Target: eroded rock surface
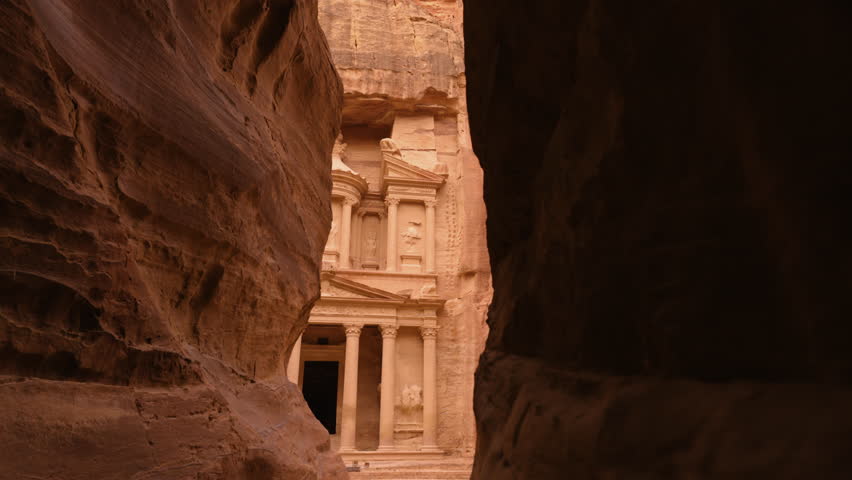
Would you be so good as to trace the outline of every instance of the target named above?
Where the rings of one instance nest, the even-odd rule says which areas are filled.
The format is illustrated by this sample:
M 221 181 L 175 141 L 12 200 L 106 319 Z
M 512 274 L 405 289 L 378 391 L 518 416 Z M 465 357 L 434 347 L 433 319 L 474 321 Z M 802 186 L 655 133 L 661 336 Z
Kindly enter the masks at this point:
M 328 38 L 335 64 L 345 86 L 344 124 L 361 124 L 392 123 L 394 116 L 402 112 L 453 116 L 465 109 L 458 106 L 459 98 L 464 96 L 464 82 L 463 41 L 461 31 L 461 0 L 412 0 L 390 1 L 355 0 L 320 0 L 319 5 L 320 21 Z
M 370 209 L 377 205 L 384 213 L 381 145 L 384 138 L 392 139 L 404 162 L 442 176 L 443 180 L 435 198 L 435 277 L 362 276 L 357 272 L 342 273 L 352 279 L 408 296 L 433 295 L 446 303 L 437 313 L 437 446 L 449 455 L 471 458 L 476 443 L 472 408 L 473 390 L 472 377 L 486 337 L 485 316 L 491 297 L 490 272 L 485 235 L 485 209 L 482 197 L 482 171 L 470 145 L 465 98 L 461 0 L 319 0 L 319 21 L 327 36 L 333 60 L 343 80 L 344 94 L 342 142 L 346 143 L 345 167 L 364 177 L 368 185 L 366 195 L 352 209 L 354 225 L 358 225 L 358 214 L 368 214 L 365 230 L 379 224 Z M 373 396 L 377 386 L 369 380 L 358 388 L 358 449 L 376 449 L 379 438 L 379 399 Z M 358 377 L 379 379 L 380 352 L 362 343 L 360 368 L 370 367 Z M 424 369 L 409 357 L 398 363 L 401 389 L 406 383 L 422 384 L 418 377 Z M 359 271 L 366 249 L 361 246 L 359 227 L 353 227 L 349 267 Z M 402 432 L 397 445 L 402 450 L 418 449 L 419 435 Z M 411 354 L 423 340 L 398 340 L 396 351 Z M 416 210 L 401 213 L 399 222 L 406 218 L 418 222 Z M 385 245 L 376 249 L 379 263 L 387 258 Z M 343 199 L 338 195 L 336 215 L 340 218 Z M 381 226 L 381 244 L 385 244 L 386 226 Z M 399 414 L 399 426 L 408 422 Z M 424 191 L 422 186 L 407 193 Z
M 550 1 L 525 4 L 507 1 L 467 0 L 465 8 L 466 71 L 474 148 L 484 167 L 489 243 L 496 296 L 489 315 L 490 337 L 476 377 L 477 453 L 473 478 L 848 478 L 852 468 L 847 452 L 852 434 L 849 379 L 852 368 L 849 280 L 852 232 L 847 221 L 851 178 L 843 173 L 851 151 L 844 113 L 851 107 L 849 37 L 844 6 L 822 2 L 762 6 L 703 2 L 644 5 L 610 1 Z
M 0 261 L 0 478 L 345 478 L 340 460 L 330 451 L 327 434 L 309 412 L 296 388 L 284 379 L 284 356 L 307 321 L 307 312 L 318 293 L 319 262 L 329 225 L 330 153 L 338 128 L 342 91 L 316 20 L 316 2 L 297 0 L 75 2 L 70 0 L 9 0 L 0 5 Z

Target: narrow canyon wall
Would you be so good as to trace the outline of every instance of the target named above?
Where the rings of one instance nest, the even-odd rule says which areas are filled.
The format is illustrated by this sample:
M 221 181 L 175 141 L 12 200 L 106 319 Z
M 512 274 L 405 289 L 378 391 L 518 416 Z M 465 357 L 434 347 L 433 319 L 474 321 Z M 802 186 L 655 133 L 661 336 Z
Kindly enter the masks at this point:
M 852 180 L 845 172 L 852 148 L 845 115 L 851 106 L 852 59 L 846 50 L 852 41 L 847 8 L 838 3 L 660 2 L 634 3 L 599 0 L 555 0 L 521 4 L 504 0 L 467 0 L 465 8 L 466 63 L 473 144 L 484 168 L 489 245 L 496 298 L 489 313 L 490 336 L 477 373 L 475 399 L 478 439 L 474 478 L 491 480 L 515 478 L 721 478 L 830 479 L 850 477 L 852 337 L 850 285 L 852 230 L 848 221 Z
M 329 449 L 328 435 L 308 410 L 298 390 L 284 379 L 284 356 L 307 321 L 307 312 L 319 293 L 319 266 L 330 220 L 330 155 L 341 112 L 342 90 L 316 19 L 316 3 L 310 0 L 150 1 L 79 2 L 71 0 L 8 0 L 0 6 L 0 276 L 0 478 L 126 479 L 215 478 L 240 479 L 345 478 L 342 462 Z

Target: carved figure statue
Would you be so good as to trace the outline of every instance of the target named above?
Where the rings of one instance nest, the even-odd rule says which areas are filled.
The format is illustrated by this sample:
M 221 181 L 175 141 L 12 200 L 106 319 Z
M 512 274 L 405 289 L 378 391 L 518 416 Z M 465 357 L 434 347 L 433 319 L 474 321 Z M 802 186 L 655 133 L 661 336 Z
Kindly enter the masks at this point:
M 390 138 L 385 138 L 380 141 L 380 147 L 382 151 L 389 154 L 394 157 L 401 158 L 402 156 L 401 152 L 399 148 L 394 140 Z
M 366 232 L 365 245 L 365 258 L 371 259 L 375 259 L 377 256 L 377 234 L 376 230 L 372 229 Z
M 401 404 L 404 409 L 413 410 L 422 406 L 422 388 L 416 384 L 414 385 L 406 385 L 402 391 L 401 400 Z
M 338 226 L 334 220 L 331 221 L 331 227 L 327 243 L 327 247 L 336 247 L 337 243 Z
M 401 234 L 404 242 L 407 246 L 406 251 L 409 252 L 413 252 L 418 241 L 422 238 L 418 227 L 420 224 L 420 222 L 409 222 L 409 226 L 405 232 Z
M 336 157 L 341 160 L 346 160 L 346 150 L 348 145 L 344 141 L 343 143 L 343 138 L 342 134 L 339 134 L 334 144 L 333 149 L 332 155 Z

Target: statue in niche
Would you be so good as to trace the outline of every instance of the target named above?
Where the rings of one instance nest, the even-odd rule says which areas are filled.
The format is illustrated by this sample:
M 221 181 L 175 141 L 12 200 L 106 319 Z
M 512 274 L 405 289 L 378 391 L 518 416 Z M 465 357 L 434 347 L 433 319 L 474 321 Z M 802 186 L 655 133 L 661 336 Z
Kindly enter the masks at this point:
M 334 220 L 331 221 L 331 227 L 327 243 L 328 247 L 332 248 L 337 246 L 337 240 L 338 226 Z
M 422 388 L 415 384 L 413 385 L 406 385 L 402 391 L 401 398 L 401 405 L 403 409 L 412 410 L 422 407 Z
M 337 138 L 333 147 L 333 153 L 332 151 L 333 158 L 336 157 L 340 160 L 347 160 L 346 151 L 348 145 L 343 141 L 343 135 L 339 134 Z
M 373 259 L 377 258 L 377 233 L 375 229 L 371 229 L 366 232 L 365 243 L 365 258 L 369 259 Z
M 390 138 L 385 138 L 380 141 L 380 147 L 383 153 L 392 157 L 396 159 L 402 159 L 402 154 L 400 149 L 394 140 Z
M 410 221 L 408 226 L 405 232 L 401 234 L 404 242 L 407 246 L 406 251 L 408 253 L 414 252 L 416 244 L 421 238 L 420 232 L 419 228 L 420 222 Z

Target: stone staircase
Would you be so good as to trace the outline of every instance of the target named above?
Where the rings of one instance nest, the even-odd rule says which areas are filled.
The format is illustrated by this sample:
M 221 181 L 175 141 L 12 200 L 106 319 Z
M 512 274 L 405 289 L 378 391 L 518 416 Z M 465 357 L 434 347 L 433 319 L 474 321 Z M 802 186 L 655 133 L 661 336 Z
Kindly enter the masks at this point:
M 370 462 L 368 466 L 359 462 L 360 471 L 349 471 L 349 480 L 468 480 L 471 474 L 472 464 L 472 459 L 461 459 L 455 458 L 446 460 L 418 461 L 380 461 Z M 348 463 L 346 467 L 353 467 Z

